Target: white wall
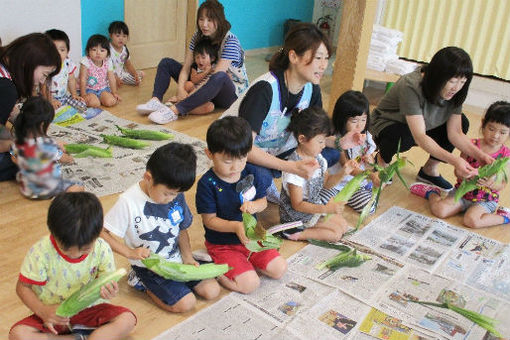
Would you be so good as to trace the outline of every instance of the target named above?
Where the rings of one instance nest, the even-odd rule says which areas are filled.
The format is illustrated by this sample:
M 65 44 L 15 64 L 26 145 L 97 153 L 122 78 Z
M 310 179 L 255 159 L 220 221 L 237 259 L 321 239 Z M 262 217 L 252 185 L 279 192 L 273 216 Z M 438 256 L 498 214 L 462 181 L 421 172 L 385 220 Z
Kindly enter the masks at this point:
M 63 30 L 69 36 L 71 48 L 70 56 L 77 64 L 81 58 L 81 9 L 80 0 L 0 0 L 0 36 L 3 45 L 6 45 L 18 37 L 29 33 L 38 32 L 43 32 L 52 28 Z

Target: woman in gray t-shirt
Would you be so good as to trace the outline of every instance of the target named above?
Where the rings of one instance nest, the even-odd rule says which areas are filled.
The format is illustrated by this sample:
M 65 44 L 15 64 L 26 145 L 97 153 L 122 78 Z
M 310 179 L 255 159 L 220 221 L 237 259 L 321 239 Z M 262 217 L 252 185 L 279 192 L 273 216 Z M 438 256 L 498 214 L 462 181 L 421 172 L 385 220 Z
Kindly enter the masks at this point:
M 472 144 L 466 135 L 469 125 L 468 119 L 462 113 L 462 105 L 466 98 L 473 73 L 471 59 L 465 51 L 457 47 L 450 46 L 439 50 L 433 57 L 429 64 L 401 77 L 383 98 L 371 115 L 370 130 L 379 149 L 377 160 L 379 165 L 386 166 L 396 153 L 400 140 L 400 151 L 406 151 L 417 144 L 431 155 L 420 170 L 417 179 L 437 186 L 448 192 L 453 186 L 439 174 L 438 165 L 442 161 L 452 164 L 459 175 L 469 177 L 477 173 L 462 157 L 452 154 L 454 147 L 484 163 L 490 163 L 494 160 Z

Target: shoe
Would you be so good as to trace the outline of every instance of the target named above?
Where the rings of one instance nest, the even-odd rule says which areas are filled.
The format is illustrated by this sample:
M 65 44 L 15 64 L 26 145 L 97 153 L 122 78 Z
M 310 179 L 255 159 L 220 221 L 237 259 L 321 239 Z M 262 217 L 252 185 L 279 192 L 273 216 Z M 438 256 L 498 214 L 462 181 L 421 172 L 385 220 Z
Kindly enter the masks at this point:
M 423 168 L 420 168 L 420 170 L 416 178 L 418 180 L 425 183 L 431 184 L 439 188 L 444 191 L 449 191 L 453 189 L 453 186 L 446 180 L 440 175 L 438 176 L 431 176 L 424 173 Z
M 276 187 L 274 181 L 272 181 L 271 186 L 267 188 L 266 197 L 267 201 L 279 205 L 280 199 L 280 193 Z
M 83 340 L 87 340 L 89 336 L 96 328 L 94 327 L 90 327 L 78 324 L 72 326 L 72 334 L 74 335 L 75 339 Z
M 144 292 L 147 290 L 136 274 L 134 270 L 131 270 L 128 275 L 128 280 L 127 278 L 128 285 L 134 288 L 139 291 Z
M 137 112 L 141 115 L 147 115 L 157 110 L 165 107 L 165 105 L 161 103 L 158 99 L 153 98 L 144 104 L 141 104 L 136 107 Z
M 505 207 L 499 206 L 496 212 L 497 216 L 498 215 L 509 218 L 510 220 L 510 209 Z
M 163 107 L 149 114 L 148 118 L 155 123 L 160 124 L 164 124 L 177 120 L 178 116 L 174 111 L 169 108 L 165 106 L 163 106 Z
M 441 190 L 439 187 L 423 183 L 418 182 L 413 184 L 410 187 L 410 192 L 418 196 L 428 199 L 428 195 L 433 192 L 439 195 L 441 195 Z
M 279 235 L 279 236 L 288 240 L 297 241 L 303 229 L 297 228 L 290 228 L 292 229 L 288 229 L 277 234 Z

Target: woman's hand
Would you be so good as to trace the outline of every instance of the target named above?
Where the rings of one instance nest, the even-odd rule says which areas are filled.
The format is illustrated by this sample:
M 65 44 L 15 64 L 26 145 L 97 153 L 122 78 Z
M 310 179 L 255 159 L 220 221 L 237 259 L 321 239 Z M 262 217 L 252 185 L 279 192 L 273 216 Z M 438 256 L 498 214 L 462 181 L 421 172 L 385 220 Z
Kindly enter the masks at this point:
M 456 174 L 461 177 L 464 178 L 470 178 L 477 175 L 478 171 L 478 170 L 472 167 L 467 161 L 460 157 L 457 157 L 453 163 L 452 164 L 455 168 Z
M 487 165 L 487 164 L 491 164 L 496 160 L 489 155 L 485 153 L 484 152 L 481 158 L 480 156 L 479 163 L 480 161 L 480 166 Z
M 319 165 L 316 159 L 301 159 L 303 160 L 294 161 L 295 169 L 294 173 L 297 175 L 306 179 L 310 179 L 315 171 L 315 170 L 319 168 Z
M 360 145 L 364 143 L 366 139 L 366 135 L 356 131 L 348 131 L 340 140 L 340 145 L 344 150 L 346 149 L 350 149 L 356 146 Z

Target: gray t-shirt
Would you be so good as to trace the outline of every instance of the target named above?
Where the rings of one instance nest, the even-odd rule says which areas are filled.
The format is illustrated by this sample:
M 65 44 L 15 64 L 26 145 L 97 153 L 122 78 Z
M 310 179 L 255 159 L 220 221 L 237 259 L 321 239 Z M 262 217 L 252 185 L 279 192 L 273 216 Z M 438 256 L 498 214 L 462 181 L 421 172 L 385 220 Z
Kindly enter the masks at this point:
M 461 114 L 461 106 L 454 107 L 452 103 L 445 101 L 439 105 L 428 102 L 424 97 L 421 84 L 422 79 L 421 68 L 418 68 L 414 71 L 402 76 L 382 99 L 378 105 L 371 114 L 370 121 L 370 131 L 376 138 L 384 128 L 397 122 L 407 124 L 405 115 L 422 115 L 424 119 L 427 131 L 442 125 L 448 120 L 451 114 Z

